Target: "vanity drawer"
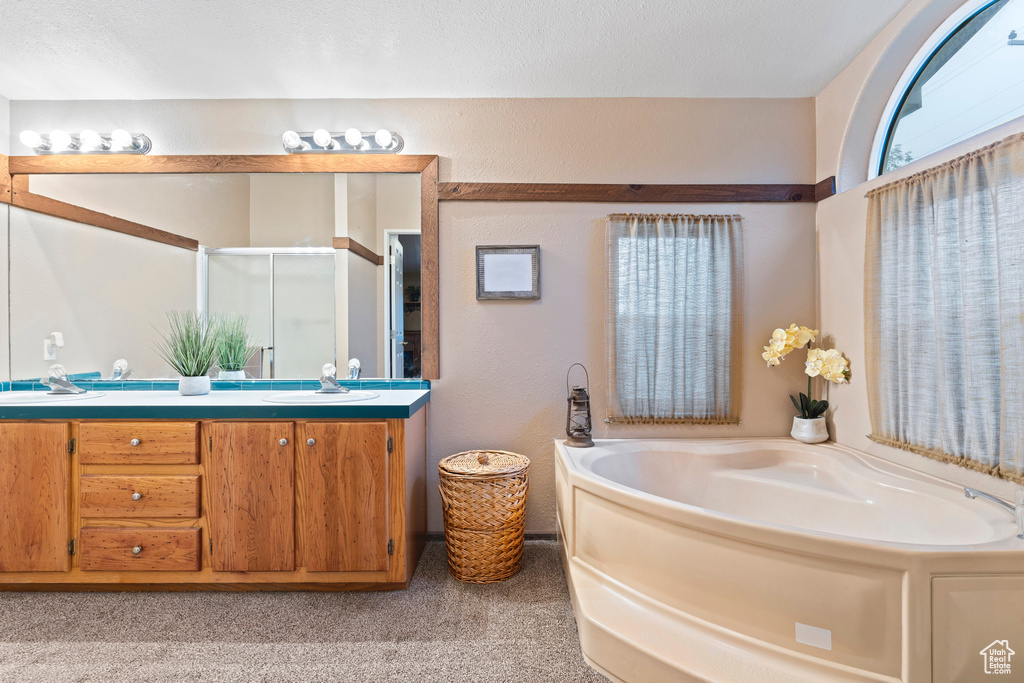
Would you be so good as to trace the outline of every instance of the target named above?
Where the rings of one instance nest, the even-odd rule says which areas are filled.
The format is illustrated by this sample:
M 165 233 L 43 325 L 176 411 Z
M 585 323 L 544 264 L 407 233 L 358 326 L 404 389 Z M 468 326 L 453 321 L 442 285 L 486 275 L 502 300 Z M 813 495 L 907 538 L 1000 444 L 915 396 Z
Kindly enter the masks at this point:
M 198 571 L 200 567 L 200 528 L 116 528 L 86 527 L 81 529 L 80 548 L 80 565 L 82 570 L 91 571 Z
M 80 463 L 85 464 L 194 464 L 199 463 L 198 424 L 194 422 L 82 422 L 79 426 L 78 446 Z
M 198 518 L 200 513 L 199 475 L 158 476 L 101 475 L 83 475 L 80 480 L 80 509 L 82 518 Z

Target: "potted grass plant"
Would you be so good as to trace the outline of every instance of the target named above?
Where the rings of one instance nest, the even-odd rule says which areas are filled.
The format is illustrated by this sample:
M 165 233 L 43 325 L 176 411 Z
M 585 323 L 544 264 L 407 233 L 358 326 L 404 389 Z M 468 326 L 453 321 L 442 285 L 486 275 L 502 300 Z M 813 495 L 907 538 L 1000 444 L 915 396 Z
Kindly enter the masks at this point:
M 166 332 L 161 333 L 162 341 L 157 344 L 156 351 L 181 377 L 179 381 L 179 393 L 188 396 L 209 394 L 211 386 L 208 374 L 216 359 L 219 326 L 216 322 L 194 311 L 172 311 L 167 314 L 168 326 Z
M 809 328 L 792 324 L 788 329 L 774 329 L 769 345 L 764 347 L 762 357 L 770 367 L 779 366 L 784 357 L 794 350 L 809 346 L 804 372 L 808 377 L 807 394 L 799 393 L 799 400 L 790 394 L 791 400 L 798 413 L 794 418 L 791 435 L 794 439 L 806 443 L 818 443 L 828 440 L 829 436 L 824 415 L 830 406 L 827 400 L 813 400 L 812 379 L 819 376 L 832 383 L 847 384 L 850 374 L 848 360 L 836 349 L 809 348 L 819 332 Z
M 254 339 L 249 331 L 246 317 L 238 314 L 230 314 L 220 319 L 219 332 L 216 348 L 216 363 L 220 370 L 219 379 L 228 380 L 245 380 L 244 368 L 260 347 L 253 343 Z

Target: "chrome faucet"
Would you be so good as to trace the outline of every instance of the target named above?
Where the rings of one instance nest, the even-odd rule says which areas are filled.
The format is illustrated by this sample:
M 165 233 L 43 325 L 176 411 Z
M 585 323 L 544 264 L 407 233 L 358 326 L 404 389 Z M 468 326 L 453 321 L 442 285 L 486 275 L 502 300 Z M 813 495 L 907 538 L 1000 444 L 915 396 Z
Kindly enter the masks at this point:
M 114 363 L 111 375 L 107 380 L 114 381 L 126 380 L 134 373 L 128 366 L 128 362 L 124 359 L 119 359 Z
M 328 363 L 322 367 L 322 375 L 320 379 L 321 387 L 316 393 L 348 393 L 349 389 L 341 386 L 338 382 L 336 375 L 337 370 L 334 364 Z
M 41 383 L 49 387 L 49 394 L 78 394 L 87 393 L 87 390 L 77 386 L 70 381 L 63 366 L 59 364 L 54 364 L 49 369 L 49 375 L 48 379 L 40 379 Z
M 347 380 L 355 380 L 359 379 L 361 372 L 361 366 L 360 361 L 356 358 L 351 358 L 348 363 L 348 371 Z
M 964 495 L 969 499 L 974 499 L 980 497 L 990 501 L 998 505 L 1015 517 L 1018 529 L 1018 538 L 1024 540 L 1024 488 L 1018 488 L 1015 497 L 1015 505 L 1007 502 L 988 494 L 972 488 L 964 487 Z

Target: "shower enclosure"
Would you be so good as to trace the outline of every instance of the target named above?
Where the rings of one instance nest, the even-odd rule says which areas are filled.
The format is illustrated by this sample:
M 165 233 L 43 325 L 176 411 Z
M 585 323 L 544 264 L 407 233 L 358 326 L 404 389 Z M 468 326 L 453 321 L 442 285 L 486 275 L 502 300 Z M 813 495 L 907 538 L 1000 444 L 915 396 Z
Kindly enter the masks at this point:
M 212 315 L 238 313 L 247 317 L 249 329 L 260 349 L 246 367 L 247 376 L 258 378 L 318 378 L 324 362 L 336 363 L 335 250 L 331 248 L 206 248 L 200 275 L 199 307 Z

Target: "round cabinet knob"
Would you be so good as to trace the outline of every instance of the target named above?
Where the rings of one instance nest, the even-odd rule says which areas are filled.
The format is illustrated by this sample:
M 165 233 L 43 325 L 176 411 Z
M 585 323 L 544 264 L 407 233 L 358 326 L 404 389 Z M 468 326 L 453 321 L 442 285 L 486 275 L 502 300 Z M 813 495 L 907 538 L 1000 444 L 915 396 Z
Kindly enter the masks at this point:
M 137 492 L 133 492 L 135 493 L 132 493 L 131 498 L 133 501 L 138 501 L 142 498 L 142 494 Z
M 133 555 L 138 555 L 142 552 L 143 548 L 140 546 L 134 546 L 131 551 Z
M 140 445 L 141 441 L 137 438 L 133 438 L 132 440 L 131 438 L 130 444 L 131 446 L 136 447 Z
M 281 438 L 279 442 L 279 443 L 281 446 L 285 446 L 289 443 L 288 442 L 287 438 Z
M 307 443 L 308 446 L 314 446 L 315 444 L 315 439 L 311 438 L 309 438 L 306 443 Z

